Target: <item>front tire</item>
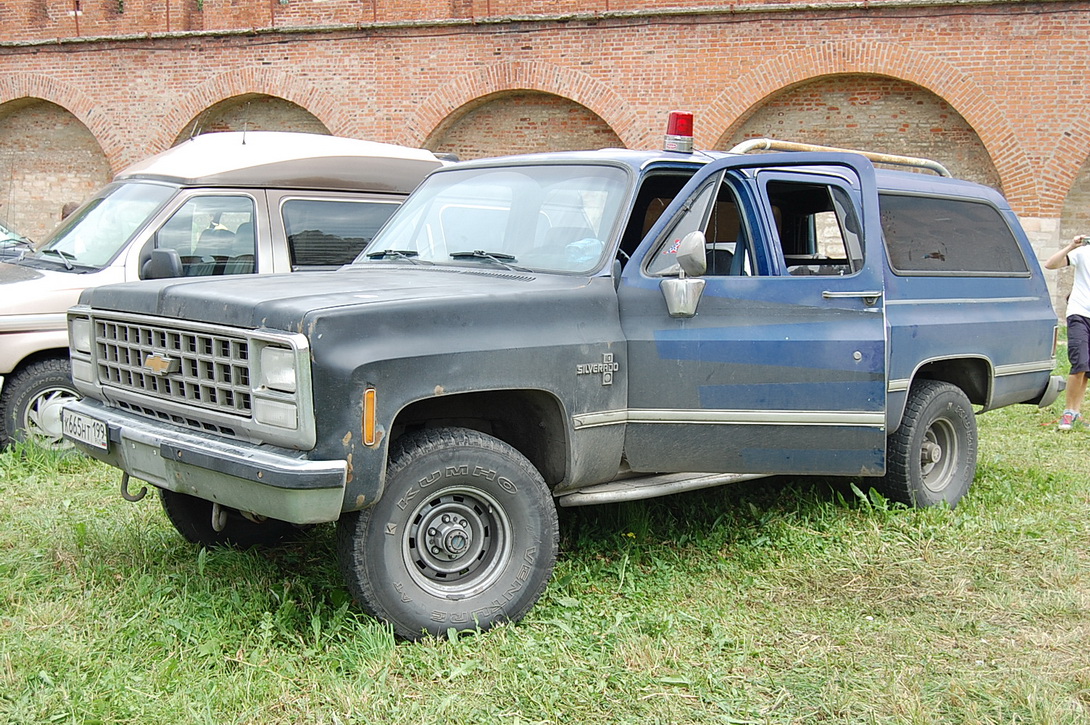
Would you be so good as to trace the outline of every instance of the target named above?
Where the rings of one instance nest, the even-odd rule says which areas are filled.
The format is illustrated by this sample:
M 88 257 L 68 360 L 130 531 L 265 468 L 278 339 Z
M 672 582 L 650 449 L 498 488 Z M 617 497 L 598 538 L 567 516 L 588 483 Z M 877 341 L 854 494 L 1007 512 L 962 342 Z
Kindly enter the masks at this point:
M 485 434 L 462 428 L 441 428 L 407 435 L 395 444 L 388 467 L 385 494 L 372 508 L 344 515 L 338 523 L 338 555 L 350 591 L 365 611 L 392 624 L 397 635 L 409 639 L 441 634 L 450 629 L 487 629 L 499 622 L 519 620 L 540 597 L 550 577 L 557 554 L 559 537 L 557 517 L 551 494 L 538 471 L 513 447 Z
M 970 402 L 962 390 L 949 383 L 922 379 L 911 387 L 900 427 L 887 441 L 887 474 L 874 482 L 877 490 L 889 498 L 916 507 L 927 507 L 945 503 L 953 509 L 967 492 L 975 475 L 977 455 L 977 431 L 975 415 Z
M 62 405 L 67 402 L 77 400 L 79 396 L 73 385 L 68 360 L 56 358 L 49 358 L 29 364 L 6 380 L 0 398 L 0 406 L 3 410 L 3 424 L 0 428 L 0 447 L 6 446 L 15 441 L 29 441 L 47 449 L 62 450 L 71 448 L 72 444 L 62 437 L 60 414 Z
M 296 536 L 301 528 L 289 522 L 273 519 L 258 521 L 251 520 L 235 509 L 221 508 L 224 516 L 222 530 L 218 531 L 212 525 L 213 502 L 160 488 L 160 500 L 167 517 L 179 533 L 189 542 L 210 548 L 228 546 L 244 549 L 277 545 Z

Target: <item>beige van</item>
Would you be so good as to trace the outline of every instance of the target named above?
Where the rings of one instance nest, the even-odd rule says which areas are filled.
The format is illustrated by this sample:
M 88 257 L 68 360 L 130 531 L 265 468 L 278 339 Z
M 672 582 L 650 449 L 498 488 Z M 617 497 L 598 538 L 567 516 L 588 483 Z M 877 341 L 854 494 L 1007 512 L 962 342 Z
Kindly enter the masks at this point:
M 0 447 L 15 439 L 32 438 L 44 446 L 63 446 L 59 420 L 61 404 L 77 396 L 70 380 L 65 313 L 85 288 L 146 278 L 290 272 L 332 268 L 351 262 L 413 188 L 442 162 L 430 151 L 337 137 L 289 132 L 232 132 L 201 135 L 130 167 L 63 221 L 46 241 L 18 259 L 0 263 Z

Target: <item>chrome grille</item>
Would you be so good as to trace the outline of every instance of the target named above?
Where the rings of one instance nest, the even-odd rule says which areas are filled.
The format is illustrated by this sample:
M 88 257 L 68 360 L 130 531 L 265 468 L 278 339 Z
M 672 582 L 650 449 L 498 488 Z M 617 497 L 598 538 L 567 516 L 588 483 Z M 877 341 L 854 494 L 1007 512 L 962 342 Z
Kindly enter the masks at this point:
M 251 414 L 251 399 L 248 340 L 243 337 L 179 329 L 142 322 L 123 321 L 99 318 L 95 320 L 98 375 L 102 384 L 199 408 L 248 418 Z M 149 357 L 164 371 L 156 373 L 149 364 Z

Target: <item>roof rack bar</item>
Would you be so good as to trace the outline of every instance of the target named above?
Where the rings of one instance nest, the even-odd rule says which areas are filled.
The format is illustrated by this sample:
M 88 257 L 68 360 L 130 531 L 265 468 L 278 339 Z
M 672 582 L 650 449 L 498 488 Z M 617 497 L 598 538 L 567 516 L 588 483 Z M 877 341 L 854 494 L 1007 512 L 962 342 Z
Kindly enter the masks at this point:
M 774 150 L 785 151 L 846 152 L 862 155 L 874 162 L 929 170 L 941 176 L 952 177 L 951 172 L 939 162 L 923 158 L 863 151 L 859 150 L 791 142 L 767 138 L 746 140 L 730 149 L 729 153 L 744 154 L 754 151 Z

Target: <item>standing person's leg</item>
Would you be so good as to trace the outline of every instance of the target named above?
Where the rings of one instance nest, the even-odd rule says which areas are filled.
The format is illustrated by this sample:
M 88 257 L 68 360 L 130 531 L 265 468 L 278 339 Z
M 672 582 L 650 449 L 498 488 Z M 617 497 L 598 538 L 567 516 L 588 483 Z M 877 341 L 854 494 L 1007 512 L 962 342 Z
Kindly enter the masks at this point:
M 1081 418 L 1081 407 L 1087 389 L 1088 381 L 1087 375 L 1090 371 L 1090 320 L 1079 315 L 1070 315 L 1067 320 L 1068 342 L 1068 358 L 1071 366 L 1065 393 L 1065 409 L 1058 428 L 1067 431 Z

